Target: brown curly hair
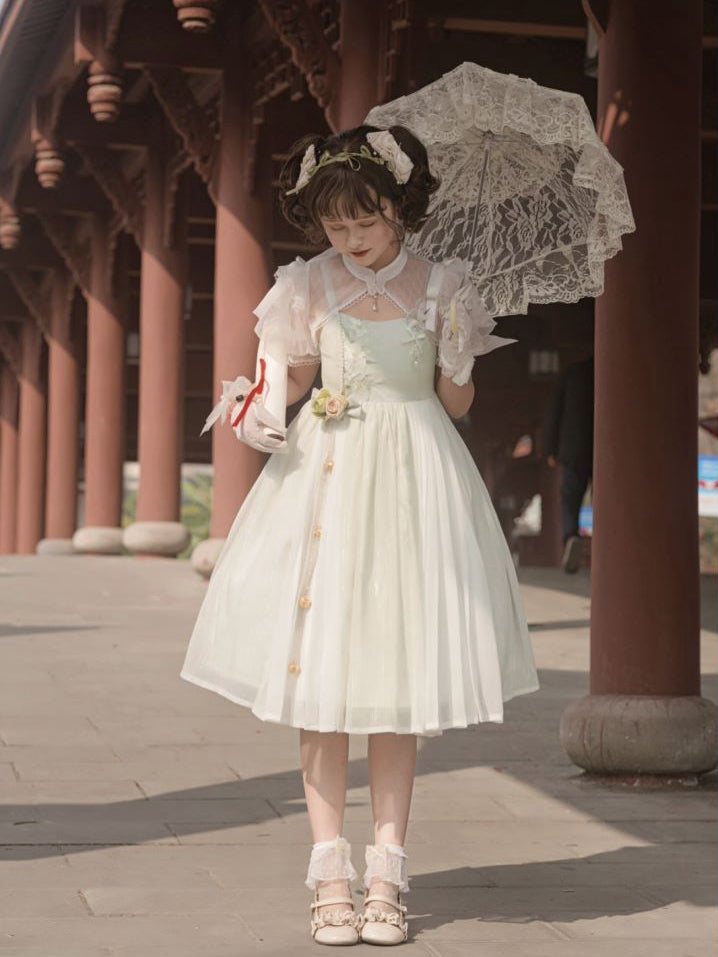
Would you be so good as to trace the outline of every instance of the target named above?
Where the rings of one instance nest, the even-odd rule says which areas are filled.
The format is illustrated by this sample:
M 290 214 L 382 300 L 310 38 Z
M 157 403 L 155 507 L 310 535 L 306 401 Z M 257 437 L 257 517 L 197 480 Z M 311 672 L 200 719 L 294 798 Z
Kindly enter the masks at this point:
M 343 162 L 334 162 L 317 170 L 299 193 L 287 195 L 286 191 L 295 187 L 299 175 L 302 159 L 308 146 L 313 145 L 318 159 L 326 151 L 333 155 L 341 151 L 358 152 L 360 147 L 370 148 L 365 137 L 367 133 L 381 131 L 377 126 L 362 125 L 330 136 L 308 135 L 294 143 L 280 173 L 280 207 L 285 218 L 305 234 L 310 243 L 319 244 L 327 239 L 320 219 L 343 215 L 357 219 L 363 214 L 378 213 L 395 231 L 399 239 L 403 239 L 404 231 L 415 231 L 425 222 L 431 194 L 438 190 L 439 180 L 430 173 L 426 148 L 421 141 L 404 126 L 391 126 L 389 131 L 414 165 L 407 183 L 399 184 L 387 167 L 366 159 L 358 159 L 359 170 Z M 399 221 L 388 219 L 381 208 L 381 198 L 389 199 L 394 206 Z

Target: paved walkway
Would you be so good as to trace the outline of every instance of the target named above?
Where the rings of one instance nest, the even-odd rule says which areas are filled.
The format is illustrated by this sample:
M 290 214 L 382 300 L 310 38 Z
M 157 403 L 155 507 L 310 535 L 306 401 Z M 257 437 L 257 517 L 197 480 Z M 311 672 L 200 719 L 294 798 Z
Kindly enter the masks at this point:
M 242 957 L 326 953 L 309 939 L 309 892 L 303 885 L 310 840 L 298 761 L 297 730 L 262 723 L 248 711 L 178 678 L 189 631 L 205 586 L 185 562 L 120 558 L 0 556 L 0 832 L 0 957 Z M 401 953 L 441 957 L 704 957 L 715 956 L 715 783 L 688 790 L 646 793 L 586 784 L 560 748 L 557 727 L 563 706 L 588 691 L 588 579 L 541 568 L 519 573 L 542 680 L 541 691 L 507 703 L 505 725 L 485 725 L 422 741 L 407 846 L 413 887 L 408 899 L 412 937 Z M 365 737 L 352 737 L 346 832 L 360 873 L 364 841 L 371 836 Z M 704 603 L 704 693 L 716 700 L 716 609 Z

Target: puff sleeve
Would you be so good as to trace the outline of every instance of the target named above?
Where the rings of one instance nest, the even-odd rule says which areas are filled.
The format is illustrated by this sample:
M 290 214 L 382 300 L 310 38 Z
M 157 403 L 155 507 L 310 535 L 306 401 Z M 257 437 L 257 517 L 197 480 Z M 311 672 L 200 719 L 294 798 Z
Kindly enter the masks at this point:
M 309 319 L 309 266 L 298 256 L 292 263 L 278 268 L 275 274 L 275 283 L 253 311 L 258 320 L 253 329 L 262 342 L 267 354 L 290 366 L 314 364 L 320 360 L 320 352 L 311 330 Z
M 312 335 L 308 318 L 308 266 L 299 256 L 296 261 L 277 270 L 274 284 L 254 310 L 257 320 L 254 330 L 259 339 L 254 383 L 244 376 L 222 381 L 222 395 L 208 416 L 201 435 L 218 422 L 229 420 L 238 439 L 253 447 L 268 452 L 287 450 L 286 404 L 289 365 L 315 364 L 321 357 Z
M 443 374 L 458 385 L 462 385 L 469 381 L 476 357 L 519 340 L 491 335 L 496 323 L 488 313 L 480 296 L 468 273 L 468 263 L 455 258 L 433 267 L 441 272 L 435 281 L 437 288 L 433 302 L 429 304 L 427 328 L 433 333 L 438 347 L 437 362 Z

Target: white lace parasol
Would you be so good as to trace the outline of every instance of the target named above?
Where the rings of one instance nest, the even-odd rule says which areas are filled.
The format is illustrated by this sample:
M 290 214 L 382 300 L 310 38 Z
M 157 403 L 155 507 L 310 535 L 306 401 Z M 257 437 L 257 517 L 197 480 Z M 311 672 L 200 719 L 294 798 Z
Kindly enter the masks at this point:
M 407 246 L 432 261 L 455 257 L 469 262 L 471 276 L 491 316 L 527 313 L 529 303 L 568 302 L 603 293 L 604 263 L 622 248 L 621 236 L 636 229 L 620 166 L 597 135 L 587 106 L 581 95 L 539 86 L 533 80 L 495 72 L 467 61 L 438 80 L 413 93 L 372 109 L 364 122 L 383 128 L 398 124 L 409 128 L 426 145 L 432 173 L 441 179 L 441 187 L 433 197 L 429 219 L 419 231 L 406 235 Z

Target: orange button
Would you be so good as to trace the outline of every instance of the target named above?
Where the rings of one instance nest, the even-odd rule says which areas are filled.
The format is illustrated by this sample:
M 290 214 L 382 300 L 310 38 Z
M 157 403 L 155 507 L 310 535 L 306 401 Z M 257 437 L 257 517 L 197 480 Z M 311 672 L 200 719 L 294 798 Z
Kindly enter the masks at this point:
M 289 672 L 297 674 L 301 671 L 300 666 L 297 661 L 293 660 L 289 664 L 288 668 Z
M 302 608 L 309 608 L 311 605 L 311 599 L 307 596 L 302 596 L 299 600 L 299 606 Z

